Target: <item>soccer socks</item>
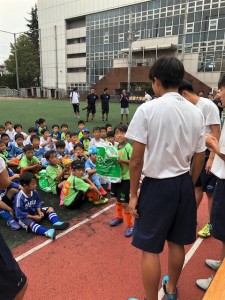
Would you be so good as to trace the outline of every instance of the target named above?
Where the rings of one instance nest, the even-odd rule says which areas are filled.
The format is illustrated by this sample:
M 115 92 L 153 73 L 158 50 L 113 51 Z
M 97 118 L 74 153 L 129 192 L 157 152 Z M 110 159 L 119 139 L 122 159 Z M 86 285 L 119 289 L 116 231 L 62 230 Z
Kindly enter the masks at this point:
M 52 224 L 53 224 L 59 221 L 59 219 L 56 213 L 53 211 L 54 212 L 50 212 L 48 215 L 48 218 Z
M 39 235 L 44 235 L 44 234 L 47 230 L 47 229 L 40 225 L 36 223 L 32 223 L 31 228 L 32 232 L 33 232 Z
M 124 216 L 126 223 L 127 226 L 133 226 L 132 217 L 130 213 L 131 212 L 125 211 L 124 212 Z
M 4 220 L 9 221 L 9 220 L 13 219 L 13 218 L 9 212 L 3 209 L 0 209 L 0 215 Z
M 116 204 L 116 208 L 117 218 L 121 218 L 122 220 L 123 216 L 123 208 L 121 203 L 117 202 Z

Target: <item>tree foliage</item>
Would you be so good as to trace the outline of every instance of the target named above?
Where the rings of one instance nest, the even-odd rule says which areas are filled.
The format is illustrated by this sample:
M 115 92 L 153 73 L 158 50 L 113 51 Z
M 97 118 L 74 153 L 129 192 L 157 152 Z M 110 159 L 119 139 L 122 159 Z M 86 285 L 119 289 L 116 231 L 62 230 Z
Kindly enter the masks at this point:
M 11 51 L 9 57 L 5 62 L 6 67 L 10 74 L 15 77 L 15 81 L 10 80 L 8 84 L 3 84 L 12 88 L 16 88 L 16 74 L 15 51 L 15 45 L 17 50 L 18 70 L 20 87 L 24 87 L 27 88 L 33 86 L 40 86 L 40 64 L 39 41 L 38 21 L 37 8 L 36 4 L 29 14 L 31 18 L 25 20 L 28 22 L 27 26 L 29 29 L 27 32 L 17 37 L 16 45 L 11 43 L 10 45 Z M 4 82 L 6 78 L 8 77 L 4 77 Z M 0 79 L 1 84 L 1 78 Z M 13 84 L 13 86 L 10 85 Z

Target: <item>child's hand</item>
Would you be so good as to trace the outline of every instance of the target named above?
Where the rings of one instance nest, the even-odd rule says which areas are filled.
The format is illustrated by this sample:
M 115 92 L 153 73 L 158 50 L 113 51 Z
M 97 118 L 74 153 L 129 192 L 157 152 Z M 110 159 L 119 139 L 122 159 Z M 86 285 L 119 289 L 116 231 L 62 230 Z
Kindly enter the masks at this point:
M 32 216 L 33 220 L 37 221 L 37 222 L 41 220 L 42 219 L 41 216 L 37 215 L 33 215 L 35 216 Z
M 43 212 L 40 212 L 39 215 L 42 219 L 44 216 Z

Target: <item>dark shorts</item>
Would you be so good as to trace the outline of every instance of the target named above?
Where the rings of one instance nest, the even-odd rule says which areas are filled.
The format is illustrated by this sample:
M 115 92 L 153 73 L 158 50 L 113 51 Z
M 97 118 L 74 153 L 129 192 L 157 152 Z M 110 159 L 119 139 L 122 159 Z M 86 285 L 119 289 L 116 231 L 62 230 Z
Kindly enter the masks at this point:
M 18 264 L 13 257 L 12 254 L 4 240 L 2 236 L 0 234 L 0 299 L 5 300 L 10 300 L 14 299 L 16 295 L 20 292 L 26 283 L 27 279 L 25 275 L 21 270 Z
M 225 242 L 225 179 L 218 179 L 213 199 L 212 207 L 211 212 L 211 217 L 210 221 L 211 227 L 211 232 L 214 238 L 219 240 Z
M 102 114 L 106 114 L 104 113 L 108 114 L 109 112 L 109 105 L 107 102 L 106 104 L 102 104 Z
M 75 113 L 78 112 L 79 114 L 79 103 L 75 104 L 71 104 L 73 105 L 73 109 Z
M 30 228 L 30 224 L 35 223 L 36 223 L 36 221 L 29 218 L 22 218 L 18 220 L 18 222 L 21 226 L 22 227 L 25 229 L 27 230 L 25 231 L 29 231 Z M 48 207 L 42 207 L 41 210 L 41 212 L 45 215 L 43 216 L 47 216 L 48 215 L 47 210 L 50 208 Z
M 191 177 L 189 173 L 184 174 L 176 177 L 164 179 L 155 179 L 145 177 L 142 183 L 137 210 L 140 218 L 135 220 L 135 224 L 132 245 L 144 251 L 152 253 L 159 253 L 163 251 L 164 245 L 166 240 L 180 245 L 185 245 L 193 243 L 196 237 L 196 223 L 197 213 L 194 189 Z
M 88 113 L 90 113 L 95 114 L 96 112 L 96 106 L 94 105 L 88 105 L 87 112 Z
M 206 157 L 205 160 L 205 162 L 199 177 L 195 185 L 195 187 L 201 187 L 203 191 L 203 192 L 210 193 L 214 193 L 217 180 L 217 178 L 213 173 L 207 174 L 205 169 L 207 161 L 208 161 L 208 157 Z
M 112 183 L 111 186 L 111 191 L 114 197 L 117 198 L 117 201 L 123 203 L 129 203 L 130 189 L 130 180 L 123 180 L 119 183 Z
M 81 191 L 78 192 L 78 193 L 71 204 L 67 206 L 64 206 L 69 208 L 72 209 L 77 209 L 84 203 L 85 193 Z

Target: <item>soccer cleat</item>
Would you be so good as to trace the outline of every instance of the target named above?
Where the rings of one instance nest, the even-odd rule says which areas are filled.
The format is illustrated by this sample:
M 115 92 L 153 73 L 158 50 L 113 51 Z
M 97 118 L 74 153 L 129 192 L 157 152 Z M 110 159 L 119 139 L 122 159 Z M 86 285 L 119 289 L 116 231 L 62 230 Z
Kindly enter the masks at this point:
M 64 230 L 68 228 L 69 226 L 69 222 L 63 222 L 59 221 L 55 223 L 54 222 L 53 227 L 57 230 Z
M 206 265 L 215 271 L 217 271 L 219 268 L 221 264 L 221 261 L 219 260 L 206 259 L 205 262 Z
M 116 226 L 121 223 L 123 222 L 123 218 L 117 218 L 119 217 L 115 218 L 109 222 L 109 225 L 112 226 Z
M 7 226 L 9 226 L 11 230 L 18 230 L 22 227 L 13 219 L 12 219 L 8 221 L 7 222 Z
M 206 291 L 208 288 L 213 279 L 213 276 L 212 276 L 207 279 L 200 279 L 196 280 L 196 285 L 203 290 Z
M 131 237 L 133 234 L 133 232 L 134 226 L 128 226 L 124 234 L 126 238 L 127 237 Z
M 108 202 L 108 198 L 102 197 L 100 197 L 99 200 L 95 201 L 93 201 L 93 204 L 97 205 L 102 204 L 104 204 Z
M 198 236 L 202 238 L 206 238 L 210 237 L 211 233 L 210 235 L 210 225 L 209 223 L 205 225 L 204 226 L 198 233 Z
M 54 227 L 53 229 L 50 229 L 45 232 L 44 235 L 49 238 L 53 240 L 55 240 L 56 234 Z
M 105 196 L 107 193 L 102 186 L 99 190 L 102 196 Z

